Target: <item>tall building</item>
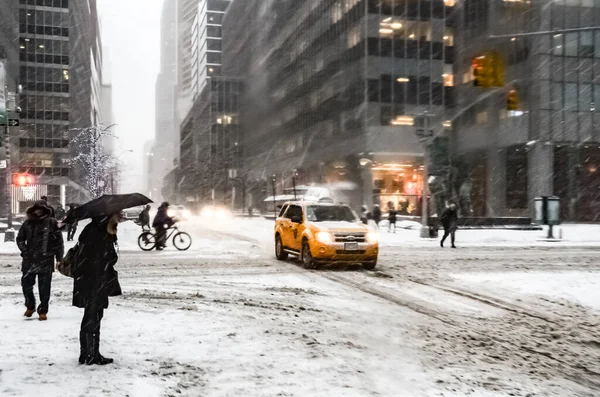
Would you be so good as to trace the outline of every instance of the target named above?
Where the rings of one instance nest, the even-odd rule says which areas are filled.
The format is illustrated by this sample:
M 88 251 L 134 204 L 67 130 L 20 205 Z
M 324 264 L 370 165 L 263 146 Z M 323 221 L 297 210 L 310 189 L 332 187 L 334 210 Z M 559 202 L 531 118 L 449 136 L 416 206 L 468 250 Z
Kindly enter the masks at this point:
M 598 221 L 600 216 L 600 115 L 597 111 L 600 95 L 600 30 L 576 30 L 600 25 L 600 15 L 592 2 L 492 2 L 480 0 L 467 0 L 458 19 L 464 21 L 464 29 L 458 30 L 455 75 L 459 111 L 454 118 L 451 149 L 455 174 L 452 187 L 461 204 L 463 214 L 482 216 L 533 216 L 534 197 L 556 195 L 561 199 L 561 219 L 575 221 Z M 503 81 L 496 81 L 493 71 L 502 71 Z M 528 32 L 548 32 L 547 34 L 519 35 Z
M 194 99 L 203 90 L 209 78 L 221 75 L 222 63 L 222 23 L 226 11 L 232 0 L 199 0 L 198 11 L 192 29 L 192 91 Z
M 17 10 L 18 4 L 12 0 L 0 0 L 0 9 L 3 10 L 0 14 L 0 60 L 3 64 L 4 70 L 4 81 L 10 92 L 17 92 L 18 68 L 19 57 L 18 48 L 18 27 Z M 6 176 L 5 172 L 9 172 L 7 169 L 0 173 L 0 203 L 6 203 Z M 4 127 L 0 127 L 0 131 L 2 131 L 2 145 L 0 148 L 0 159 L 6 159 L 6 148 L 8 144 L 4 138 Z M 0 205 L 0 216 L 6 216 L 6 205 Z M 2 101 L 4 101 L 4 86 L 0 84 Z M 3 114 L 0 119 L 8 118 L 10 114 Z M 13 145 L 19 140 L 11 139 L 11 144 Z M 15 104 L 9 103 L 9 107 Z
M 160 69 L 156 84 L 156 103 L 155 146 L 152 151 L 153 168 L 150 174 L 151 184 L 156 190 L 155 194 L 159 195 L 164 176 L 174 168 L 174 161 L 178 156 L 179 134 L 179 123 L 176 109 L 178 76 L 178 28 L 177 21 L 179 0 L 164 0 L 161 18 Z
M 47 194 L 51 202 L 80 201 L 89 197 L 89 192 L 83 188 L 88 172 L 82 167 L 71 163 L 72 156 L 92 148 L 70 148 L 70 141 L 77 133 L 71 129 L 91 127 L 98 124 L 100 116 L 100 91 L 102 58 L 95 0 L 89 0 L 76 2 L 43 0 L 35 3 L 20 1 L 17 12 L 19 23 L 19 83 L 24 87 L 19 99 L 22 110 L 20 127 L 18 131 L 18 162 L 15 171 L 32 173 L 36 178 L 36 184 L 33 188 L 23 189 L 13 186 L 13 210 L 21 213 L 27 203 Z
M 192 105 L 193 93 L 193 78 L 192 74 L 193 60 L 193 39 L 194 23 L 196 19 L 198 11 L 199 0 L 177 0 L 177 17 L 176 21 L 177 27 L 177 87 L 176 108 L 178 120 L 181 121 L 185 117 Z
M 297 0 L 293 1 L 261 0 L 236 0 L 231 5 L 223 25 L 224 70 L 237 70 L 246 81 L 245 95 L 241 105 L 241 120 L 244 130 L 244 168 L 247 179 L 254 182 L 257 196 L 274 174 L 279 188 L 291 186 L 293 175 L 299 183 L 345 183 L 350 201 L 354 206 L 391 203 L 411 214 L 418 213 L 423 187 L 423 149 L 415 134 L 414 117 L 426 113 L 444 121 L 452 105 L 452 67 L 454 36 L 449 17 L 455 4 L 451 1 L 411 2 L 396 0 L 377 1 L 369 0 Z

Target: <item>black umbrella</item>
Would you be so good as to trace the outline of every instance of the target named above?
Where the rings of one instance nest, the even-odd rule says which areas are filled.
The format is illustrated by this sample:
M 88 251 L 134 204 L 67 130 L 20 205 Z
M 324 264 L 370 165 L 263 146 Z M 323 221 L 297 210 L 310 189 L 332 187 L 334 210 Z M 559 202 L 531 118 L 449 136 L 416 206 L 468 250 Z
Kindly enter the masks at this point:
M 71 223 L 77 220 L 110 215 L 128 208 L 145 205 L 154 202 L 142 194 L 136 193 L 131 194 L 105 195 L 75 208 L 68 212 L 67 217 L 64 221 L 66 223 Z

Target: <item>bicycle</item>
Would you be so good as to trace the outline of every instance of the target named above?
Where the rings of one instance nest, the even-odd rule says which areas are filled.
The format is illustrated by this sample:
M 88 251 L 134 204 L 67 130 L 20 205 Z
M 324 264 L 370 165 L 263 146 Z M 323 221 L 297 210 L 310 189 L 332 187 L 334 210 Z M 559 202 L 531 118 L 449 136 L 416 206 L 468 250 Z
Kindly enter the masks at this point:
M 189 249 L 192 243 L 192 238 L 188 233 L 180 231 L 177 226 L 172 226 L 165 231 L 168 233 L 165 241 L 167 241 L 173 236 L 173 245 L 180 251 L 185 251 Z M 150 231 L 144 231 L 138 238 L 138 244 L 140 248 L 144 251 L 150 251 L 156 248 L 156 235 Z

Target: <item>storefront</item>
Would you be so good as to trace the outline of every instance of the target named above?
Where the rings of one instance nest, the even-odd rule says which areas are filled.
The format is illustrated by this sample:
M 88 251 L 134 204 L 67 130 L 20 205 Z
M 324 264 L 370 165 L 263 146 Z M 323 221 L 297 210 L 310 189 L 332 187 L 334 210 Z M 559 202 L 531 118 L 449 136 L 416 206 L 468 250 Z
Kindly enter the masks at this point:
M 374 203 L 379 204 L 384 211 L 391 207 L 397 209 L 400 215 L 416 215 L 420 214 L 421 210 L 420 206 L 423 189 L 423 165 L 415 162 L 390 163 L 373 163 L 372 169 L 373 187 L 373 197 Z

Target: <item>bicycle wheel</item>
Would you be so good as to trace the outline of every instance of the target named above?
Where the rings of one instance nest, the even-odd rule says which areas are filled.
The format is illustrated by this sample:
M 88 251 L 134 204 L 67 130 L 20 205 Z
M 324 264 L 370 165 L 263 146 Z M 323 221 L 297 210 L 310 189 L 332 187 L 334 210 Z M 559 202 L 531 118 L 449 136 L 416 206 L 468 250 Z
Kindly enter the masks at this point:
M 173 243 L 176 248 L 181 251 L 184 251 L 189 249 L 192 243 L 192 239 L 191 237 L 188 233 L 184 232 L 179 232 L 174 235 L 173 239 Z
M 140 248 L 144 251 L 150 251 L 155 248 L 156 243 L 156 239 L 155 235 L 150 232 L 143 232 L 138 238 L 138 244 Z

